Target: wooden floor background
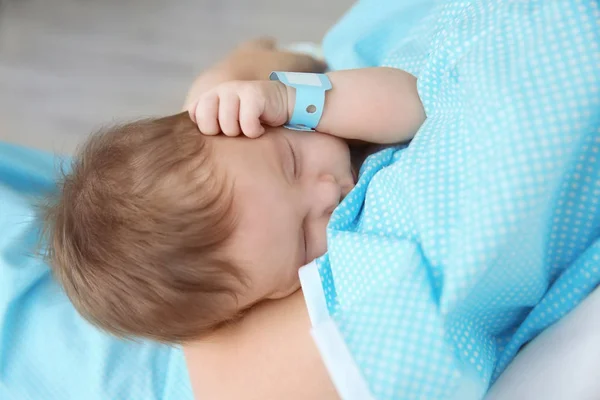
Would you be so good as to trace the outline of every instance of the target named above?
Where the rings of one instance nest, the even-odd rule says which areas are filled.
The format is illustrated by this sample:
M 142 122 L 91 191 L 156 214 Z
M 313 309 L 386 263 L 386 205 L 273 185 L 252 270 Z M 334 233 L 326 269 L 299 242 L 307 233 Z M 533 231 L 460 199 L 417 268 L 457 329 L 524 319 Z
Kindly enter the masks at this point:
M 92 131 L 111 121 L 176 112 L 180 106 L 187 87 L 196 73 L 216 60 L 240 41 L 261 35 L 273 35 L 283 43 L 298 41 L 318 41 L 351 4 L 352 0 L 0 0 L 0 139 L 61 153 L 69 153 Z

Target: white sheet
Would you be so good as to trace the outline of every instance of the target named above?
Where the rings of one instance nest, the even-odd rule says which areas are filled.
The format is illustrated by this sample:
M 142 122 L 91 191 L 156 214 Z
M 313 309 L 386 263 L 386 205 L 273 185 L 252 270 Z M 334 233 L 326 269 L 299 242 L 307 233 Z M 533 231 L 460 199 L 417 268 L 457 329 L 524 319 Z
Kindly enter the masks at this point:
M 524 348 L 489 391 L 484 400 L 600 400 L 600 288 L 596 288 L 580 305 L 556 324 L 546 330 Z M 304 288 L 307 305 L 313 328 L 311 332 L 327 364 L 331 364 L 336 360 L 345 360 L 347 378 L 352 377 L 351 384 L 341 386 L 353 388 L 350 392 L 337 388 L 343 399 L 357 398 L 357 393 L 367 393 L 364 380 L 358 375 L 347 351 L 340 351 L 335 354 L 323 354 L 323 338 L 315 331 L 314 326 L 324 325 L 326 304 L 322 304 L 323 293 L 314 293 L 306 289 L 321 287 L 307 283 L 318 283 L 319 279 L 314 262 L 300 269 L 300 276 Z M 332 377 L 338 383 L 340 376 Z
M 600 399 L 600 288 L 596 288 L 579 306 L 556 324 L 546 330 L 524 348 L 492 387 L 484 400 L 589 400 Z

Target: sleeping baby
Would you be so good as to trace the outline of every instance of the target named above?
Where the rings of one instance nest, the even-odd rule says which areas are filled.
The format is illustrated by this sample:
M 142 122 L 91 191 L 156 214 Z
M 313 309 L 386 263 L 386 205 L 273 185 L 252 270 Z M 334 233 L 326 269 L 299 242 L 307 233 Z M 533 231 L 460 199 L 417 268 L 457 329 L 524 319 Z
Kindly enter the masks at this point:
M 186 342 L 236 318 L 259 301 L 287 296 L 299 289 L 298 268 L 327 252 L 326 227 L 335 208 L 353 188 L 358 177 L 352 165 L 348 140 L 389 145 L 409 141 L 426 118 L 417 92 L 416 78 L 400 69 L 372 68 L 318 74 L 274 73 L 271 80 L 226 82 L 205 92 L 192 101 L 187 112 L 156 119 L 148 119 L 117 126 L 92 136 L 81 150 L 61 186 L 56 204 L 48 210 L 50 259 L 56 274 L 79 313 L 96 325 L 116 335 L 144 337 L 166 342 Z

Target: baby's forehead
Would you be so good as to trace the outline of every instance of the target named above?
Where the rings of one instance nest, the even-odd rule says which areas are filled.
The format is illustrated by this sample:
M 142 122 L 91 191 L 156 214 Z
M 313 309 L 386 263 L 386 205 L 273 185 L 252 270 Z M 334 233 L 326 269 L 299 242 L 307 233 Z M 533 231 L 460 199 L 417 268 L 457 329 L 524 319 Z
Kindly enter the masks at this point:
M 224 147 L 229 148 L 238 146 L 240 142 L 246 146 L 255 142 L 260 142 L 275 139 L 275 136 L 280 136 L 285 134 L 290 131 L 285 128 L 281 127 L 276 127 L 264 126 L 265 130 L 264 134 L 258 139 L 248 138 L 242 135 L 235 137 L 228 137 L 222 134 L 214 136 L 205 136 L 205 137 L 210 146 L 211 145 L 217 144 L 216 148 L 217 147 Z

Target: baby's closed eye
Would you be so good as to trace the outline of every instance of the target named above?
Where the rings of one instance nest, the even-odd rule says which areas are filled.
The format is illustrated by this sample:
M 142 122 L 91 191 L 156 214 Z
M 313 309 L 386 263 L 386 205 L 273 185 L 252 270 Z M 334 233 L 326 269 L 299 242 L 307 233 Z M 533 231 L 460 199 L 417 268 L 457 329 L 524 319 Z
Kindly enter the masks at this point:
M 299 176 L 299 167 L 298 158 L 291 141 L 286 139 L 288 146 L 290 154 L 290 157 L 292 161 L 292 166 L 293 176 L 296 180 Z

